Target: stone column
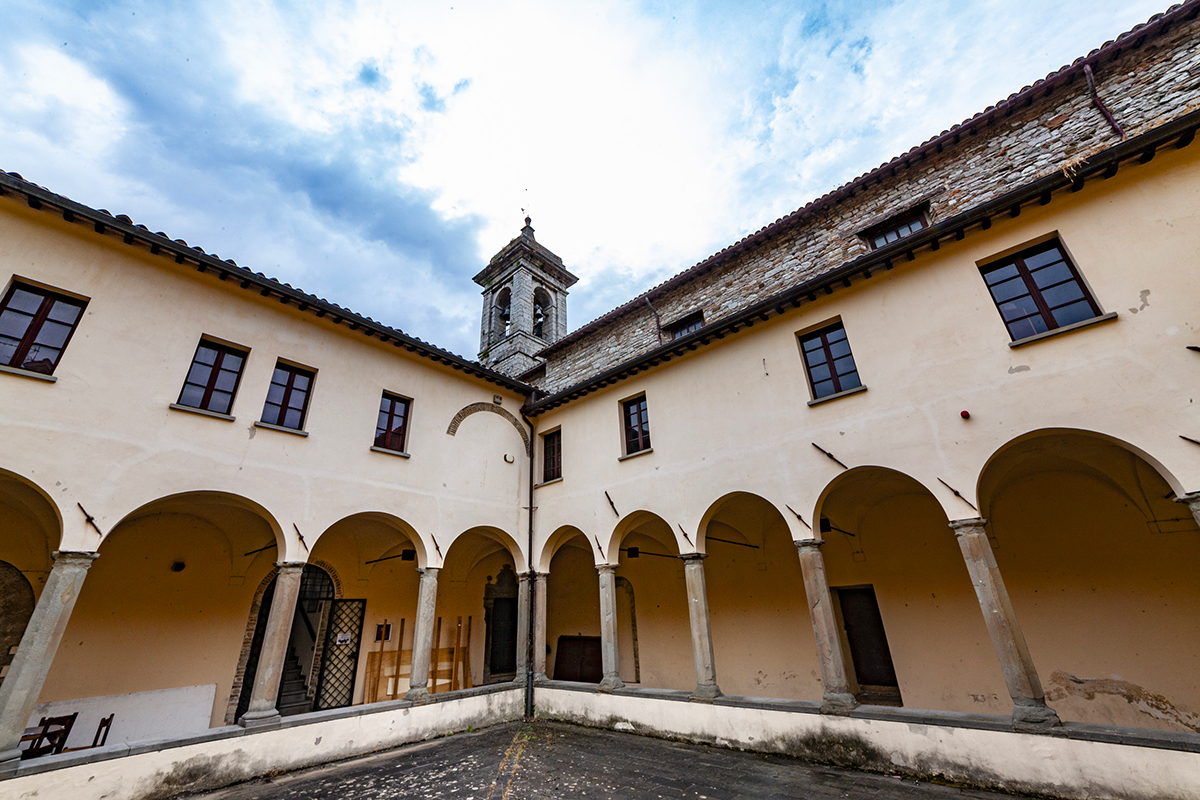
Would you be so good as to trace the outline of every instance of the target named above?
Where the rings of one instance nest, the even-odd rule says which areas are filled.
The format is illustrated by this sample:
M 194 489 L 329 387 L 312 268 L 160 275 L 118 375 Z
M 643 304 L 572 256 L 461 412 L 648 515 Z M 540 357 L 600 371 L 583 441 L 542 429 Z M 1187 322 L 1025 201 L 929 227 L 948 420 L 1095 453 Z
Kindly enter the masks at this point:
M 432 702 L 432 696 L 427 690 L 430 672 L 431 650 L 433 646 L 433 631 L 436 608 L 437 580 L 438 567 L 426 567 L 421 570 L 417 614 L 415 623 L 410 676 L 410 687 L 404 698 L 416 704 Z
M 54 562 L 11 664 L 7 675 L 0 686 L 0 777 L 14 773 L 20 756 L 19 746 L 22 734 L 35 707 L 88 570 L 98 553 L 59 551 L 53 554 Z
M 684 560 L 693 653 L 697 687 L 690 697 L 692 701 L 710 703 L 722 694 L 716 682 L 714 654 L 703 564 L 706 554 L 692 553 L 681 556 Z
M 546 680 L 546 661 L 547 589 L 547 573 L 535 573 L 533 599 L 534 628 L 533 651 L 533 667 L 535 680 Z
M 599 574 L 602 662 L 603 677 L 597 691 L 604 692 L 611 692 L 624 686 L 619 676 L 615 582 L 615 573 L 616 565 L 604 564 L 597 567 Z
M 514 682 L 523 684 L 526 680 L 529 664 L 529 631 L 531 604 L 530 591 L 532 582 L 528 573 L 519 574 L 516 655 L 516 671 Z
M 986 520 L 978 518 L 952 521 L 949 525 L 955 532 L 1010 694 L 1014 702 L 1013 725 L 1016 730 L 1034 732 L 1062 725 L 1057 714 L 1047 706 L 1042 687 L 985 531 Z
M 286 658 L 304 566 L 301 562 L 277 563 L 278 571 L 275 580 L 274 591 L 247 712 L 241 717 L 240 724 L 247 728 L 265 727 L 279 724 L 281 717 L 276 707 L 280 683 Z
M 798 550 L 824 687 L 822 714 L 844 714 L 855 708 L 858 704 L 851 690 L 840 633 L 833 609 L 832 598 L 827 581 L 823 557 L 819 549 L 824 544 L 824 540 L 811 539 L 794 541 Z

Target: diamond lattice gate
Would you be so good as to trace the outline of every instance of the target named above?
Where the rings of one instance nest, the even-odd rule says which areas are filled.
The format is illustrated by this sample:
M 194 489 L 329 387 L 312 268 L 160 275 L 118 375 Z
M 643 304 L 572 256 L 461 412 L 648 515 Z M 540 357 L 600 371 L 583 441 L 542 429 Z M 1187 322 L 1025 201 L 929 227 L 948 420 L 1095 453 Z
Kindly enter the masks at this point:
M 365 610 L 366 600 L 332 600 L 321 662 L 320 679 L 316 695 L 315 710 L 321 710 L 348 706 L 352 703 Z

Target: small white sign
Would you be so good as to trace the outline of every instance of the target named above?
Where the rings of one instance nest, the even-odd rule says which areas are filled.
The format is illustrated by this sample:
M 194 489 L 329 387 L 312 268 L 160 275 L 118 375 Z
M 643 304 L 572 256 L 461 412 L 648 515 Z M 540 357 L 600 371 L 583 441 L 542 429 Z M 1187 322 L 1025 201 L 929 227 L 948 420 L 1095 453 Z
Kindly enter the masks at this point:
M 338 633 L 336 636 L 336 645 L 345 645 L 350 644 L 352 638 L 350 633 Z

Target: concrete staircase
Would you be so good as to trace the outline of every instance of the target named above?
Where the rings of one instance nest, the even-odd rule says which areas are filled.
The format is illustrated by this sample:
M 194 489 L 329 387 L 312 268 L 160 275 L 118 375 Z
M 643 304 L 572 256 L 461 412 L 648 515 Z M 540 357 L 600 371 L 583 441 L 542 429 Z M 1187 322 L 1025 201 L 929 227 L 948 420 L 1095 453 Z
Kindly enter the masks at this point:
M 312 699 L 308 698 L 305 678 L 300 663 L 294 649 L 290 649 L 284 667 L 281 679 L 277 708 L 281 716 L 287 716 L 309 712 L 312 708 Z

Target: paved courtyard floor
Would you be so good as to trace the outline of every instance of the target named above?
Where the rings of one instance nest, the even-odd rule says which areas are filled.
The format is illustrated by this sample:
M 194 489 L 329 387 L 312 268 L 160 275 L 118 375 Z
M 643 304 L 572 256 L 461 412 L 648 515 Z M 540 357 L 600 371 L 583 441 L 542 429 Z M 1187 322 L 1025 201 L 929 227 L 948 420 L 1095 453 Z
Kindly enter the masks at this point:
M 632 800 L 670 798 L 721 800 L 996 800 L 1013 796 L 961 789 L 808 764 L 801 761 L 553 723 L 540 722 L 507 724 L 278 777 L 262 779 L 197 797 L 206 800 L 390 800 L 394 798 L 445 798 L 455 800 L 549 800 L 584 798 Z

